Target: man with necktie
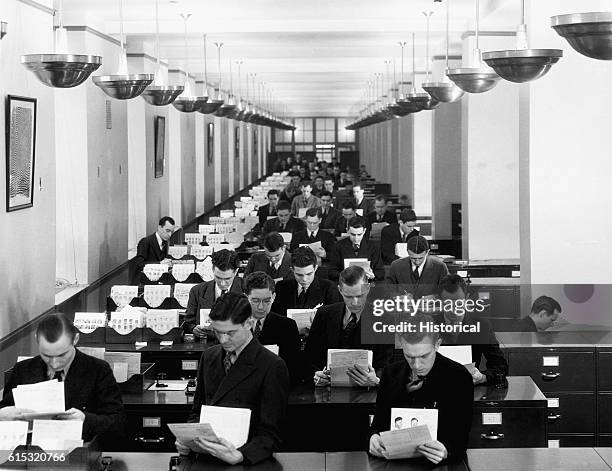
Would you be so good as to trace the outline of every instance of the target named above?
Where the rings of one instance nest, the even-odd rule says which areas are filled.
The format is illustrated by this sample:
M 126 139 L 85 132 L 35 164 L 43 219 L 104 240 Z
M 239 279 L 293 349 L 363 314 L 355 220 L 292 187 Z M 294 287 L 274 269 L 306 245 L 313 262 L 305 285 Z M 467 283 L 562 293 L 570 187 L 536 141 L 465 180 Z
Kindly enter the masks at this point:
M 277 207 L 279 200 L 279 191 L 275 189 L 270 189 L 267 194 L 268 204 L 262 206 L 258 208 L 259 226 L 263 227 L 269 216 L 277 216 Z
M 340 217 L 340 213 L 337 209 L 333 207 L 333 198 L 332 193 L 327 190 L 324 190 L 319 197 L 321 201 L 321 229 L 330 229 L 335 231 L 336 223 L 339 217 Z
M 145 265 L 149 263 L 157 264 L 168 258 L 168 252 L 169 240 L 176 229 L 174 219 L 168 216 L 164 216 L 159 221 L 156 232 L 140 240 L 137 246 L 137 253 L 133 260 L 134 273 L 131 278 L 133 284 L 139 284 L 140 276 Z
M 381 232 L 381 255 L 385 264 L 390 264 L 395 260 L 399 258 L 396 254 L 396 244 L 401 243 L 405 243 L 412 237 L 419 235 L 419 231 L 416 229 L 417 217 L 413 210 L 404 208 L 400 214 L 399 223 L 395 223 L 383 228 Z
M 397 217 L 395 212 L 388 210 L 387 199 L 384 195 L 380 194 L 375 197 L 374 202 L 374 210 L 365 215 L 368 225 L 368 229 L 371 229 L 373 223 L 380 223 L 393 224 L 397 223 Z
M 200 358 L 196 390 L 188 420 L 191 424 L 200 422 L 201 405 L 247 408 L 251 410 L 251 419 L 247 442 L 238 448 L 221 436 L 219 441 L 209 441 L 199 436 L 188 446 L 177 439 L 176 446 L 179 453 L 185 456 L 191 452 L 211 455 L 229 464 L 254 464 L 270 457 L 279 447 L 281 440 L 281 425 L 285 415 L 290 385 L 288 370 L 282 359 L 261 345 L 251 332 L 254 327 L 251 304 L 245 295 L 230 292 L 216 301 L 210 313 L 211 327 L 220 344 L 205 350 Z
M 342 237 L 343 235 L 348 233 L 348 226 L 351 219 L 357 215 L 356 210 L 355 204 L 352 200 L 347 200 L 342 203 L 341 213 L 341 217 L 338 218 L 335 229 L 335 237 Z
M 311 208 L 306 211 L 306 230 L 299 231 L 294 234 L 290 246 L 290 251 L 293 252 L 301 245 L 319 242 L 322 247 L 316 253 L 320 260 L 327 258 L 331 253 L 334 245 L 336 241 L 333 235 L 320 229 L 321 221 L 321 208 Z
M 444 460 L 452 461 L 459 460 L 465 457 L 472 418 L 473 396 L 473 386 L 471 376 L 463 366 L 437 353 L 441 342 L 438 333 L 422 327 L 433 324 L 433 317 L 417 312 L 408 322 L 412 330 L 405 329 L 400 335 L 400 343 L 404 359 L 388 366 L 383 370 L 377 396 L 376 411 L 370 432 L 369 452 L 374 456 L 386 458 L 386 451 L 379 432 L 391 430 L 391 408 L 399 408 L 438 409 L 437 440 L 433 440 L 417 447 L 418 454 L 437 464 Z
M 301 181 L 301 195 L 294 197 L 292 203 L 291 212 L 294 217 L 301 217 L 299 213 L 300 209 L 309 208 L 317 208 L 321 205 L 320 201 L 318 197 L 312 194 L 312 185 L 310 181 Z
M 274 232 L 286 232 L 293 233 L 305 229 L 305 224 L 303 220 L 293 217 L 290 204 L 286 201 L 279 201 L 277 208 L 277 217 L 269 220 L 265 222 L 262 231 L 264 235 Z
M 268 274 L 276 281 L 294 278 L 291 269 L 291 255 L 286 249 L 283 237 L 277 232 L 271 232 L 265 236 L 263 241 L 264 249 L 263 253 L 259 252 L 252 255 L 248 262 L 244 272 L 245 276 L 257 271 L 262 271 Z

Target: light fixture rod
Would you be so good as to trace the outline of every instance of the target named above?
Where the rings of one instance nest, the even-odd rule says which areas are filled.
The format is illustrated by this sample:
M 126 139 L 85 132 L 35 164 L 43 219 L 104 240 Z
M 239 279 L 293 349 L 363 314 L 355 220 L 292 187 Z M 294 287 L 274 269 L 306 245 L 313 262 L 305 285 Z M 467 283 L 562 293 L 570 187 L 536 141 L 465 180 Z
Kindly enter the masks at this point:
M 416 77 L 415 56 L 415 34 L 413 31 L 412 36 L 412 93 L 416 93 Z
M 449 36 L 449 29 L 450 7 L 450 0 L 446 0 L 446 71 L 448 71 L 449 67 L 449 41 L 450 43 Z
M 427 35 L 426 40 L 426 82 L 430 82 L 430 67 L 429 69 L 430 61 L 429 55 L 430 51 L 429 47 L 430 29 L 430 18 L 434 11 L 428 12 L 423 12 L 423 14 L 426 18 L 427 23 L 426 32 Z
M 221 49 L 224 43 L 216 42 L 214 43 L 217 48 L 218 62 L 218 94 L 217 94 L 219 99 L 220 99 L 221 93 L 221 86 L 222 82 L 221 73 Z
M 405 42 L 399 42 L 399 44 L 401 48 L 401 96 L 404 97 L 404 48 L 406 44 Z
M 204 72 L 204 96 L 208 96 L 208 84 L 207 63 L 207 51 L 206 34 L 204 34 L 203 37 L 203 44 Z
M 125 48 L 124 26 L 123 21 L 124 23 L 123 12 L 123 1 L 119 0 L 119 5 L 120 27 L 120 40 L 121 54 L 124 54 Z

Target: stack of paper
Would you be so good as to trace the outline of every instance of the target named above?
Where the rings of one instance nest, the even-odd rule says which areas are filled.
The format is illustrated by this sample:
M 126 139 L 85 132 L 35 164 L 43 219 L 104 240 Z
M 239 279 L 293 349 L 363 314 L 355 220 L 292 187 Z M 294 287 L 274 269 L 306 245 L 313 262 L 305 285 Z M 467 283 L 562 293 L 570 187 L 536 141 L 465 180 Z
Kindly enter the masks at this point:
M 306 328 L 310 328 L 313 320 L 316 313 L 316 309 L 287 309 L 287 317 L 295 321 L 299 330 Z
M 79 420 L 34 420 L 32 431 L 32 445 L 36 445 L 46 451 L 67 451 L 83 445 L 81 438 L 82 432 L 83 422 Z
M 27 421 L 0 421 L 0 453 L 3 451 L 13 451 L 17 446 L 26 445 L 27 441 L 28 425 L 29 425 Z M 2 463 L 6 460 L 3 459 L 0 463 Z
M 244 408 L 235 408 L 203 405 L 201 408 L 200 421 L 201 424 L 209 423 L 215 434 L 219 437 L 226 439 L 237 448 L 245 444 L 248 438 L 250 425 L 251 410 Z
M 196 273 L 198 273 L 204 281 L 210 281 L 214 279 L 213 268 L 212 263 L 212 259 L 209 257 L 200 262 L 197 263 Z
M 118 383 L 125 383 L 132 375 L 140 373 L 141 357 L 141 353 L 137 352 L 110 352 L 106 351 L 104 357 L 104 358 L 109 364 Z
M 105 312 L 98 313 L 90 312 L 76 312 L 75 315 L 73 324 L 80 332 L 85 333 L 89 333 L 93 332 L 96 328 L 101 327 L 106 327 L 107 317 Z
M 130 333 L 133 329 L 144 327 L 144 313 L 146 309 L 133 308 L 130 306 L 126 306 L 122 311 L 111 312 L 111 318 L 108 324 L 108 326 L 112 328 L 119 333 L 124 335 Z
M 146 264 L 144 267 L 143 272 L 148 279 L 152 281 L 158 281 L 162 274 L 168 272 L 168 265 L 164 264 Z
M 144 287 L 143 298 L 149 306 L 154 307 L 160 306 L 166 298 L 170 297 L 171 285 L 145 285 Z
M 206 235 L 206 242 L 210 245 L 220 244 L 224 242 L 225 242 L 225 234 L 210 234 Z
M 190 250 L 190 254 L 196 258 L 200 260 L 202 260 L 212 255 L 213 251 L 213 247 L 211 246 L 193 245 L 195 246 L 191 246 Z
M 164 334 L 168 332 L 173 328 L 179 327 L 179 314 L 177 309 L 162 310 L 158 309 L 149 309 L 145 315 L 145 320 L 146 326 L 150 328 L 159 334 Z
M 330 370 L 331 380 L 331 385 L 344 387 L 351 386 L 355 386 L 355 382 L 347 375 L 347 368 L 359 365 L 365 369 L 372 365 L 373 352 L 369 350 L 349 349 L 328 349 L 327 360 L 328 369 Z
M 361 266 L 364 270 L 369 271 L 370 271 L 370 261 L 366 258 L 345 258 L 344 261 L 344 268 L 347 268 L 354 265 Z
M 228 234 L 234 231 L 235 228 L 233 224 L 219 224 L 215 225 L 215 232 L 218 234 Z M 207 237 L 207 241 L 209 241 L 208 239 Z
M 174 292 L 173 297 L 178 301 L 181 306 L 186 308 L 188 303 L 189 291 L 197 284 L 192 284 L 176 283 L 174 286 Z
M 168 255 L 173 258 L 175 259 L 179 259 L 186 255 L 187 255 L 188 249 L 188 245 L 173 245 L 168 248 Z
M 395 255 L 399 257 L 400 258 L 407 258 L 408 256 L 407 243 L 396 243 L 395 248 Z
M 185 233 L 184 238 L 185 240 L 185 244 L 189 246 L 199 246 L 203 239 L 203 233 Z
M 36 413 L 47 413 L 51 415 L 55 415 L 65 411 L 64 383 L 53 380 L 31 384 L 19 385 L 12 391 L 15 404 L 17 408 L 29 409 Z
M 173 277 L 179 282 L 184 281 L 195 271 L 195 265 L 192 259 L 188 263 L 177 265 L 173 265 L 172 272 Z
M 211 233 L 214 232 L 215 229 L 215 225 L 211 223 L 210 224 L 204 225 L 200 224 L 198 227 L 198 230 L 200 234 L 206 235 Z
M 132 300 L 138 296 L 138 286 L 120 285 L 116 285 L 111 287 L 111 292 L 110 296 L 111 298 L 119 308 L 121 308 L 129 304 Z
M 225 222 L 225 218 L 221 217 L 210 217 L 208 222 L 209 224 L 209 225 L 224 224 Z

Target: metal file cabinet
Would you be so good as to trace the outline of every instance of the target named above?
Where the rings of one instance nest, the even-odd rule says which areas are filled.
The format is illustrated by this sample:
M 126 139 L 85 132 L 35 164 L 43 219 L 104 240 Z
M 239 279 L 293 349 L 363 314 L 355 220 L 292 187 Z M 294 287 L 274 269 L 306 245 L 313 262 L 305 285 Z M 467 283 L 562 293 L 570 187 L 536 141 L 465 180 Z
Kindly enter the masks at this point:
M 598 440 L 598 446 L 608 447 L 612 445 L 612 404 L 612 332 L 585 332 L 584 335 L 596 346 L 597 352 L 597 400 L 598 422 L 597 426 Z

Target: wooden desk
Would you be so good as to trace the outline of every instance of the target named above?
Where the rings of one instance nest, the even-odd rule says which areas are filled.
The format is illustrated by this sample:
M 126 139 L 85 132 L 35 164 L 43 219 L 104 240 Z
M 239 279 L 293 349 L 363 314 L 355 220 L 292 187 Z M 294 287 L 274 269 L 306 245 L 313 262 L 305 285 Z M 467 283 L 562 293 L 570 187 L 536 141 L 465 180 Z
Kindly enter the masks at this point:
M 600 455 L 592 448 L 538 449 L 508 449 L 468 450 L 468 466 L 473 471 L 524 471 L 586 471 L 607 471 L 611 469 Z
M 513 272 L 520 272 L 520 259 L 491 259 L 489 260 L 455 260 L 447 264 L 448 268 L 451 273 L 466 272 L 468 277 L 472 278 L 513 277 Z
M 416 459 L 387 461 L 383 459 L 370 456 L 365 451 L 353 452 L 326 453 L 326 469 L 336 471 L 348 470 L 353 471 L 435 471 L 468 471 L 469 469 L 463 461 L 456 463 L 439 466 L 435 466 L 430 462 L 424 458 Z

